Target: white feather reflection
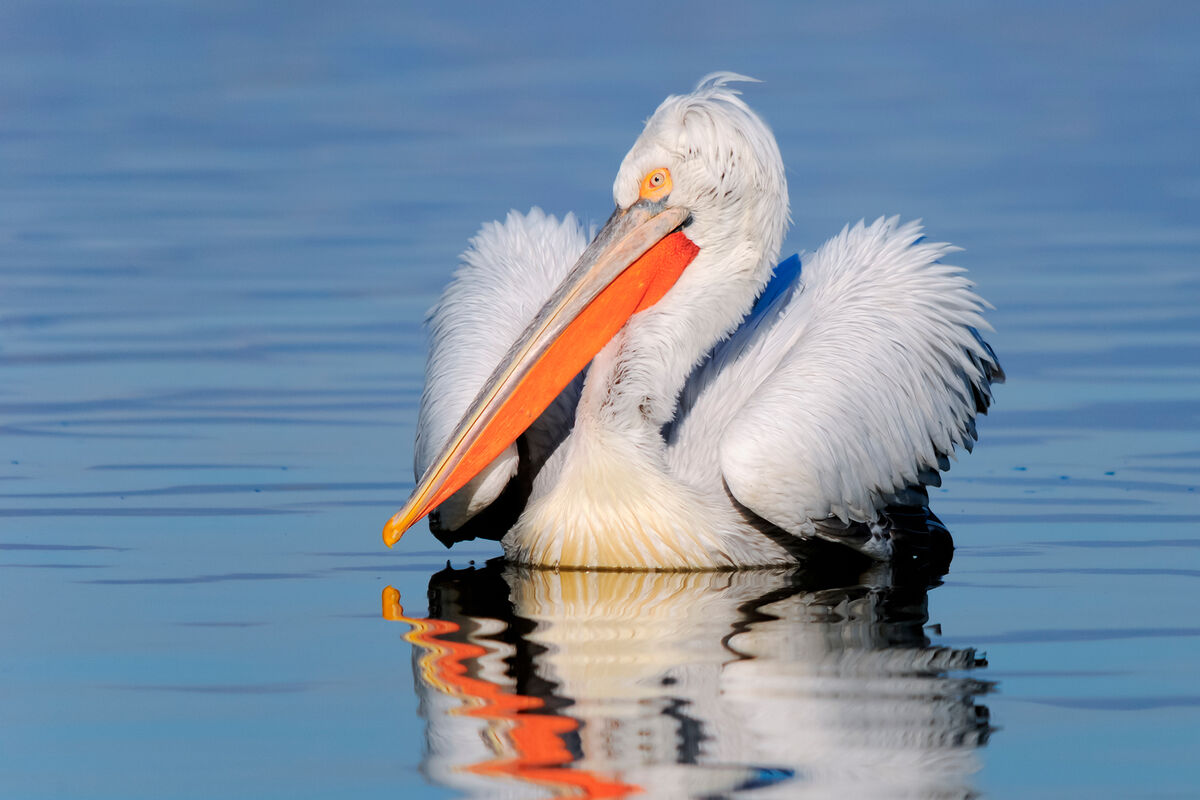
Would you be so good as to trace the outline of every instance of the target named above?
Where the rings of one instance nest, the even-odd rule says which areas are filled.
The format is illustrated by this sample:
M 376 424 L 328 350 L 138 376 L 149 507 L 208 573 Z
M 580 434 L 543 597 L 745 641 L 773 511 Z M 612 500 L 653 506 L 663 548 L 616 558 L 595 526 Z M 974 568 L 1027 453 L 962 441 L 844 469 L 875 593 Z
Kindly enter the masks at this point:
M 411 624 L 417 691 L 428 730 L 423 768 L 429 779 L 474 797 L 779 797 L 966 798 L 974 795 L 970 780 L 989 732 L 986 710 L 975 701 L 989 686 L 966 672 L 980 665 L 973 651 L 931 646 L 923 628 L 927 621 L 926 583 L 897 585 L 887 566 L 850 578 L 837 588 L 813 589 L 810 576 L 794 570 L 676 573 L 551 571 L 493 565 L 477 570 L 446 570 L 431 578 L 429 619 L 406 618 L 393 590 L 384 594 L 384 615 Z

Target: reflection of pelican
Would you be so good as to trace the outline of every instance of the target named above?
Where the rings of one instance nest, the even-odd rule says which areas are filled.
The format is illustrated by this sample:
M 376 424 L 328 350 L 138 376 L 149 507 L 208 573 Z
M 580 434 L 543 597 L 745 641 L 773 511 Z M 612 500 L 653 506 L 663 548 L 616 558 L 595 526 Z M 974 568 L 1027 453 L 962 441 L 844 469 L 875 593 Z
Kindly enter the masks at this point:
M 951 247 L 925 241 L 918 226 L 889 220 L 845 230 L 804 262 L 788 259 L 772 278 L 789 215 L 782 159 L 770 130 L 725 84 L 740 77 L 718 73 L 689 95 L 667 98 L 621 165 L 613 189 L 618 209 L 585 251 L 582 230 L 571 216 L 561 223 L 538 212 L 483 229 L 432 317 L 432 343 L 416 447 L 417 488 L 384 531 L 389 546 L 416 521 L 438 508 L 433 527 L 451 540 L 501 534 L 510 559 L 541 565 L 658 568 L 704 568 L 794 563 L 788 548 L 798 539 L 828 538 L 886 561 L 901 542 L 888 509 L 925 505 L 924 485 L 935 482 L 955 448 L 973 446 L 976 414 L 988 408 L 991 382 L 1002 377 L 994 355 L 977 333 L 982 304 L 959 269 L 939 263 Z M 501 499 L 496 518 L 468 522 Z M 585 382 L 574 380 L 590 362 Z
M 987 713 L 973 700 L 987 685 L 959 672 L 979 665 L 972 651 L 930 646 L 924 630 L 928 612 L 925 586 L 890 586 L 881 566 L 850 587 L 806 591 L 807 576 L 786 570 L 681 573 L 550 571 L 492 564 L 481 570 L 445 571 L 430 579 L 430 619 L 405 618 L 393 590 L 385 591 L 384 615 L 410 623 L 418 692 L 427 726 L 426 775 L 438 782 L 478 797 L 707 797 L 757 786 L 754 797 L 966 797 L 972 794 L 968 776 L 978 767 L 975 751 L 988 737 Z

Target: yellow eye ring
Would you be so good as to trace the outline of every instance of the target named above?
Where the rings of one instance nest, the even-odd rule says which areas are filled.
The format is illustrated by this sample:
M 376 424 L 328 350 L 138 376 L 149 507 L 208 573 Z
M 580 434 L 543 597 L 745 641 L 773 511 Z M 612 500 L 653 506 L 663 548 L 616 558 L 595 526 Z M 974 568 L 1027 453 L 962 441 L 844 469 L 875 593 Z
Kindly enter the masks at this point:
M 669 169 L 662 167 L 653 170 L 644 177 L 640 189 L 640 195 L 642 199 L 654 201 L 661 199 L 670 193 L 673 185 Z

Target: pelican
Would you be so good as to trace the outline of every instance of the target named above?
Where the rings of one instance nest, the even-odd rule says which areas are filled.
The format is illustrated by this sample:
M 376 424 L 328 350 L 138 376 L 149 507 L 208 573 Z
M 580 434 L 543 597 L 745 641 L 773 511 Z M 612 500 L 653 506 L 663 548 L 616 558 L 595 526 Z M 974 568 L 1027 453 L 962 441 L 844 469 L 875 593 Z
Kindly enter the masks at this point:
M 415 448 L 416 489 L 383 531 L 388 547 L 427 514 L 433 531 L 447 544 L 481 535 L 500 539 L 509 561 L 563 568 L 698 570 L 794 564 L 804 542 L 827 539 L 884 562 L 923 544 L 896 522 L 927 507 L 926 485 L 937 485 L 956 448 L 971 449 L 976 439 L 975 417 L 991 404 L 991 384 L 1004 378 L 994 353 L 978 334 L 986 305 L 959 269 L 941 261 L 958 248 L 926 240 L 918 223 L 887 218 L 846 228 L 810 256 L 777 262 L 790 215 L 784 165 L 772 131 L 729 84 L 752 79 L 732 73 L 713 73 L 690 94 L 668 97 L 655 111 L 619 168 L 613 187 L 616 210 L 589 244 L 572 214 L 560 221 L 537 210 L 483 227 L 429 318 L 431 338 Z

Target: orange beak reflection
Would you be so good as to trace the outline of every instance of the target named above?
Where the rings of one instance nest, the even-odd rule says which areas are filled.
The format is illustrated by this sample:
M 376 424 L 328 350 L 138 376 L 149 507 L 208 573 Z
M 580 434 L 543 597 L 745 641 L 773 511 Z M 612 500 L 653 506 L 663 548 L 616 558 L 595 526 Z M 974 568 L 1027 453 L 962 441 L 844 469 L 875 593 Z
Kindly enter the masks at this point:
M 673 285 L 700 249 L 679 229 L 689 215 L 686 210 L 643 200 L 623 211 L 618 209 L 585 251 L 566 278 L 497 367 L 450 438 L 447 446 L 422 477 L 404 507 L 389 520 L 382 535 L 390 548 L 404 532 L 468 482 L 519 437 L 634 314 L 657 303 Z
M 575 766 L 576 757 L 566 745 L 565 738 L 579 733 L 580 721 L 546 708 L 541 698 L 519 694 L 480 677 L 474 663 L 488 654 L 488 650 L 466 637 L 457 623 L 448 620 L 407 617 L 401 604 L 399 592 L 390 585 L 383 590 L 382 611 L 384 619 L 406 623 L 411 628 L 404 638 L 421 649 L 418 665 L 420 680 L 445 695 L 460 701 L 463 705 L 449 713 L 485 719 L 489 735 L 485 739 L 495 751 L 495 757 L 462 767 L 465 771 L 491 778 L 513 779 L 552 792 L 553 800 L 623 798 L 644 793 L 641 787 L 620 782 L 613 776 Z

